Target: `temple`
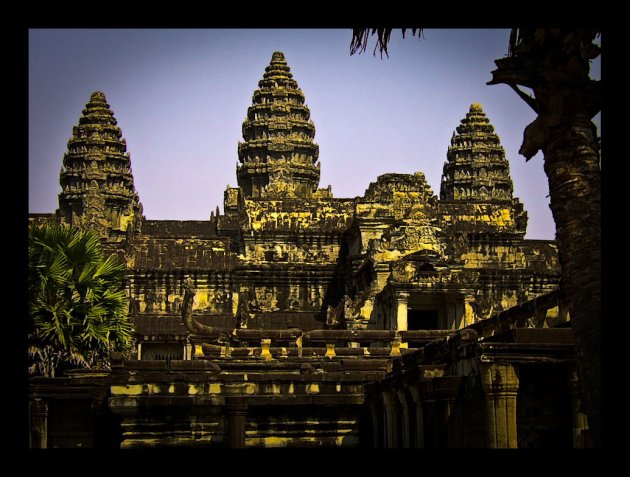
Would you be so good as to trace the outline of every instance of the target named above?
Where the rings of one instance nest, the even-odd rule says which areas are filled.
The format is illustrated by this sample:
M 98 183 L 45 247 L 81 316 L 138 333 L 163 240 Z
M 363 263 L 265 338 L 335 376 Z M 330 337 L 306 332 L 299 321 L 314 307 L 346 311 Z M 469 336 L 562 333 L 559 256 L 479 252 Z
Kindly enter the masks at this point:
M 119 242 L 125 239 L 127 226 L 134 218 L 142 215 L 142 207 L 134 187 L 129 155 L 126 151 L 126 143 L 103 93 L 95 92 L 91 97 L 68 143 L 68 151 L 64 156 L 60 177 L 61 193 L 59 197 L 58 220 L 63 224 L 93 229 L 110 242 Z
M 53 214 L 31 214 L 30 222 L 67 224 L 97 230 L 107 251 L 118 255 L 128 267 L 126 285 L 136 332 L 135 360 L 112 356 L 111 371 L 74 370 L 59 378 L 31 378 L 29 385 L 30 446 L 35 447 L 144 447 L 167 446 L 222 447 L 288 447 L 485 448 L 584 447 L 589 433 L 577 386 L 574 349 L 568 313 L 558 290 L 560 278 L 555 242 L 525 239 L 528 213 L 514 195 L 508 162 L 495 130 L 479 104 L 472 104 L 445 148 L 446 159 L 438 198 L 422 173 L 380 175 L 359 198 L 335 198 L 330 187 L 320 188 L 319 150 L 305 97 L 281 52 L 274 52 L 243 122 L 243 142 L 238 144 L 237 187 L 226 188 L 222 213 L 212 211 L 206 221 L 146 220 L 133 181 L 130 158 L 121 132 L 102 92 L 93 93 L 69 141 L 60 176 L 59 209 Z

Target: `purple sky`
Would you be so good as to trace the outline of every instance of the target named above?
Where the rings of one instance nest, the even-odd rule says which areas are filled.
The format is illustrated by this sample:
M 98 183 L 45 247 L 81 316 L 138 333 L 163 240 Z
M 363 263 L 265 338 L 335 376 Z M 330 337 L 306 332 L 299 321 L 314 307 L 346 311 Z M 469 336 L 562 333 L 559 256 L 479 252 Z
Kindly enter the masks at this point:
M 506 56 L 509 30 L 425 30 L 423 40 L 392 34 L 389 60 L 371 56 L 374 42 L 363 55 L 349 56 L 351 30 L 120 30 L 29 30 L 29 212 L 52 212 L 58 207 L 59 173 L 67 142 L 93 90 L 104 92 L 121 128 L 131 156 L 135 184 L 148 219 L 206 220 L 218 204 L 223 211 L 223 193 L 227 185 L 236 186 L 237 143 L 252 95 L 274 51 L 283 51 L 291 70 L 304 93 L 316 127 L 315 142 L 320 145 L 321 188 L 331 184 L 335 198 L 360 196 L 379 174 L 424 172 L 435 193 L 439 194 L 441 172 L 452 133 L 473 102 L 480 102 L 499 136 L 511 165 L 515 196 L 520 198 L 529 214 L 528 238 L 553 239 L 556 231 L 548 205 L 548 188 L 540 153 L 527 163 L 518 153 L 524 129 L 536 116 L 506 85 L 488 86 L 495 59 Z M 599 78 L 599 60 L 593 64 L 593 76 Z

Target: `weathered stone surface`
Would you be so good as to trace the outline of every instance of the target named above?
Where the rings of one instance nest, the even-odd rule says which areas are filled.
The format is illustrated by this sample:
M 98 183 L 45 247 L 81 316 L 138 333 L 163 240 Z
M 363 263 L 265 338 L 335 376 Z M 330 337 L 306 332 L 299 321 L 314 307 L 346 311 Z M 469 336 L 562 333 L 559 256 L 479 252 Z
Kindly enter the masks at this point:
M 509 173 L 509 166 L 503 149 L 493 127 L 484 113 L 480 104 L 474 103 L 454 133 L 448 148 L 447 161 L 444 166 L 440 196 L 441 200 L 470 200 L 474 201 L 503 200 L 512 200 L 513 185 Z
M 315 130 L 308 107 L 304 103 L 305 97 L 293 77 L 282 52 L 275 52 L 253 96 L 253 104 L 248 110 L 247 118 L 243 124 L 243 143 L 238 144 L 238 156 L 241 163 L 237 168 L 238 183 L 246 197 L 268 197 L 283 198 L 310 197 L 316 192 L 319 181 L 320 171 L 318 162 L 319 148 L 313 141 Z
M 514 394 L 507 405 L 501 396 L 486 400 L 478 377 L 497 362 L 512 359 L 516 366 L 534 363 L 564 365 L 573 359 L 568 334 L 547 329 L 567 321 L 566 308 L 554 293 L 559 283 L 557 251 L 553 241 L 524 240 L 528 215 L 513 194 L 509 166 L 497 136 L 479 105 L 473 104 L 448 147 L 439 199 L 421 173 L 380 175 L 359 198 L 333 199 L 331 189 L 319 189 L 320 166 L 309 109 L 282 53 L 276 51 L 253 97 L 238 148 L 237 186 L 225 189 L 223 215 L 216 208 L 207 221 L 145 220 L 134 186 L 125 142 L 102 92 L 93 94 L 69 142 L 60 179 L 63 188 L 58 215 L 34 214 L 29 218 L 33 223 L 58 222 L 98 229 L 108 250 L 125 260 L 131 316 L 135 319 L 138 361 L 116 361 L 111 374 L 109 407 L 122 418 L 121 447 L 160 446 L 352 446 L 448 447 L 471 441 L 448 430 L 458 418 L 492 446 L 514 446 Z M 32 401 L 33 445 L 44 445 L 46 403 L 39 394 Z M 509 419 L 500 422 L 507 431 L 490 438 L 481 415 L 492 406 L 495 415 L 508 408 Z M 472 408 L 457 405 L 461 388 L 474 395 Z M 360 427 L 372 429 L 362 436 Z
M 59 196 L 59 217 L 62 223 L 93 229 L 103 237 L 123 239 L 129 226 L 139 227 L 142 219 L 142 206 L 134 187 L 129 154 L 126 151 L 126 142 L 103 93 L 94 92 L 86 106 L 78 125 L 74 127 L 72 136 L 68 143 L 68 151 L 64 156 L 60 179 L 62 190 Z

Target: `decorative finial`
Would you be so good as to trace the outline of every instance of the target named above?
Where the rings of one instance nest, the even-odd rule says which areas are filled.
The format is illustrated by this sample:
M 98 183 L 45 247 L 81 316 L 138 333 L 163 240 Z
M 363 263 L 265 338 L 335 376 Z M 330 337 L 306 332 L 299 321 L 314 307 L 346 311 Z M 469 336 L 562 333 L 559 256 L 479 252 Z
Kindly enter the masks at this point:
M 106 99 L 105 94 L 99 91 L 96 91 L 91 94 L 91 96 L 90 101 L 93 102 L 97 101 L 100 102 L 106 102 Z
M 479 103 L 472 103 L 470 107 L 470 112 L 482 112 L 482 105 Z
M 273 62 L 278 61 L 285 61 L 284 53 L 277 51 L 273 53 L 271 61 Z

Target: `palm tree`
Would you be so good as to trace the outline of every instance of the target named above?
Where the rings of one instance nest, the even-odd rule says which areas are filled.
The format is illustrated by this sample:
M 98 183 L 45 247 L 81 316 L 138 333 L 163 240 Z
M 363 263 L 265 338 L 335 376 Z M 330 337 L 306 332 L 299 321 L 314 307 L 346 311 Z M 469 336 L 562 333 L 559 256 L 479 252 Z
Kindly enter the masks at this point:
M 126 313 L 128 305 L 123 286 L 125 267 L 112 256 L 104 258 L 99 237 L 92 232 L 69 227 L 46 225 L 42 226 L 30 225 L 28 233 L 28 293 L 29 305 L 28 338 L 30 365 L 29 373 L 53 377 L 68 367 L 108 368 L 109 352 L 128 350 L 131 343 L 133 327 Z
M 600 55 L 600 49 L 594 42 L 600 34 L 600 30 L 557 28 L 512 29 L 509 44 L 508 56 L 495 61 L 497 67 L 489 84 L 508 84 L 539 116 L 525 129 L 523 143 L 519 152 L 529 160 L 540 150 L 544 153 L 544 167 L 549 181 L 550 205 L 556 226 L 556 237 L 562 274 L 561 290 L 568 304 L 577 352 L 577 365 L 585 411 L 588 417 L 592 444 L 596 447 L 601 447 L 601 174 L 599 146 L 595 127 L 591 120 L 601 110 L 600 95 L 600 82 L 589 78 L 590 61 Z M 350 53 L 365 51 L 370 35 L 378 36 L 374 52 L 386 53 L 392 29 L 354 29 Z M 519 85 L 533 90 L 533 97 L 521 90 Z M 421 34 L 422 29 L 412 29 L 412 36 Z

